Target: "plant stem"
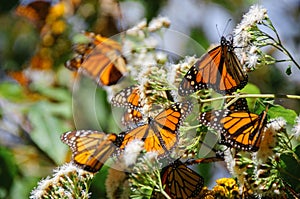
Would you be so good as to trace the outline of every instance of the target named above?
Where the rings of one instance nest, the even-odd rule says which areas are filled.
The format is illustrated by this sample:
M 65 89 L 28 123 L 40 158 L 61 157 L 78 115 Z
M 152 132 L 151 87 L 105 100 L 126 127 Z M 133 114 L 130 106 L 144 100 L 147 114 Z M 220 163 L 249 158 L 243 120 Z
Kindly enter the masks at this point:
M 298 95 L 285 95 L 267 94 L 239 94 L 235 95 L 230 95 L 219 97 L 208 99 L 200 99 L 201 104 L 202 103 L 205 103 L 215 101 L 222 100 L 230 98 L 280 98 L 295 99 L 300 100 L 300 96 Z

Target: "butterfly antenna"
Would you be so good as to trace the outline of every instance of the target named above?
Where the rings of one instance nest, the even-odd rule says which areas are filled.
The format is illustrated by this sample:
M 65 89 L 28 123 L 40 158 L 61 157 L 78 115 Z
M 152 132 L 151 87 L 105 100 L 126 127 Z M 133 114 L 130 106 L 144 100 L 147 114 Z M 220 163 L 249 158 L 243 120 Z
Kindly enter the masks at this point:
M 216 29 L 219 37 L 221 37 L 218 27 L 217 23 L 216 25 Z
M 229 25 L 229 24 L 232 20 L 233 19 L 228 19 L 228 20 L 222 34 L 223 36 L 225 32 L 226 32 L 227 28 Z

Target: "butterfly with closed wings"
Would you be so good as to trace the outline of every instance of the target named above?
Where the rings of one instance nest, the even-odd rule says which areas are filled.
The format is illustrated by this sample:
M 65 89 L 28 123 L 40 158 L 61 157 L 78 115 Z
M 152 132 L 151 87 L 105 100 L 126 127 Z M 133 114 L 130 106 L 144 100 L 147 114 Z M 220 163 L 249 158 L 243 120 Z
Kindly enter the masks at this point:
M 224 36 L 222 36 L 220 45 L 214 48 L 205 54 L 191 67 L 182 80 L 179 86 L 178 91 L 179 95 L 183 96 L 188 95 L 202 89 L 212 88 L 217 92 L 223 94 L 231 93 L 239 89 L 243 88 L 246 84 L 248 80 L 248 76 L 244 72 L 241 64 L 236 55 L 234 51 L 233 43 L 233 39 L 231 37 L 228 41 Z
M 195 198 L 201 191 L 204 186 L 204 178 L 200 175 L 190 168 L 184 163 L 178 159 L 166 167 L 161 171 L 161 176 L 162 184 L 165 185 L 164 191 L 172 198 L 181 199 L 191 198 Z
M 203 192 L 204 182 L 204 178 L 192 169 L 187 166 L 191 165 L 205 163 L 210 163 L 219 161 L 223 161 L 225 159 L 222 157 L 207 157 L 209 158 L 190 159 L 184 162 L 182 162 L 179 158 L 164 168 L 162 170 L 160 174 L 161 176 L 162 185 L 164 186 L 164 191 L 173 199 L 200 198 L 204 198 L 211 192 Z M 153 192 L 152 198 L 164 198 L 157 192 Z
M 86 44 L 77 44 L 74 49 L 75 53 L 75 57 L 65 63 L 66 68 L 84 73 L 94 79 L 99 86 L 108 86 L 116 84 L 123 77 L 127 70 L 126 67 L 126 63 L 125 59 L 122 55 L 121 51 L 122 49 L 121 45 L 117 42 L 111 39 L 100 36 L 90 32 L 86 32 L 85 35 L 89 38 L 90 42 Z

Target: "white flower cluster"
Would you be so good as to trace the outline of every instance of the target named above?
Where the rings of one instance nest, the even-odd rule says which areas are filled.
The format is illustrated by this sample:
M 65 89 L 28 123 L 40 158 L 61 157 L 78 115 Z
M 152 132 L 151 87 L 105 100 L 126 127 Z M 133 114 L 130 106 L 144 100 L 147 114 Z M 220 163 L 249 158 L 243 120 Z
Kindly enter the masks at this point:
M 257 64 L 260 57 L 261 51 L 258 46 L 257 47 L 253 41 L 253 40 L 258 39 L 253 35 L 252 28 L 257 26 L 257 24 L 261 24 L 264 20 L 268 18 L 267 11 L 267 10 L 260 5 L 255 5 L 251 6 L 248 12 L 243 17 L 242 21 L 236 27 L 234 31 L 234 46 L 236 46 L 235 50 L 236 54 L 239 58 L 240 59 L 242 64 L 245 65 L 248 70 L 250 70 L 254 69 Z
M 85 171 L 75 165 L 71 163 L 67 163 L 62 166 L 54 169 L 54 173 L 52 177 L 48 176 L 48 177 L 38 182 L 38 186 L 33 190 L 30 195 L 30 199 L 49 198 L 81 198 L 85 199 L 89 198 L 90 194 L 88 191 L 88 187 L 93 177 L 93 174 Z

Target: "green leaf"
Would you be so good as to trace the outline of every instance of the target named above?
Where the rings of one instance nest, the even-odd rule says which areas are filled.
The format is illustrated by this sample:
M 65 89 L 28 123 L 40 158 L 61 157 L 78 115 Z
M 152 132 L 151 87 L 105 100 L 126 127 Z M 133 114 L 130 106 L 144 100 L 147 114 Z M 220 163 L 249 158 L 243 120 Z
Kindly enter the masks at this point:
M 248 83 L 242 90 L 241 88 L 241 93 L 255 94 L 259 94 L 261 93 L 259 88 L 255 85 L 251 83 Z
M 290 124 L 294 124 L 295 118 L 297 117 L 297 113 L 293 110 L 284 108 L 283 106 L 278 105 L 274 105 L 268 109 L 268 114 L 270 118 L 273 118 L 282 117 Z
M 281 164 L 282 168 L 279 170 L 283 180 L 284 180 L 289 183 L 292 187 L 294 189 L 298 192 L 300 191 L 300 165 L 293 155 L 294 154 L 288 153 L 290 154 L 283 154 L 280 156 L 281 160 Z M 299 153 L 300 147 L 299 145 L 296 150 L 297 152 L 298 153 Z
M 43 95 L 53 100 L 58 101 L 66 101 L 70 103 L 71 101 L 71 94 L 69 90 L 62 88 L 54 88 L 42 86 L 35 85 L 33 89 Z
M 64 160 L 63 152 L 68 148 L 60 141 L 60 135 L 65 131 L 69 130 L 69 126 L 62 117 L 66 117 L 71 118 L 71 108 L 68 104 L 60 103 L 52 103 L 44 101 L 41 101 L 31 106 L 28 112 L 28 116 L 34 128 L 33 132 L 31 132 L 31 136 L 35 143 L 51 157 L 54 161 L 61 164 Z
M 6 198 L 6 197 L 9 193 L 15 177 L 17 172 L 17 168 L 13 155 L 10 151 L 5 148 L 0 146 L 0 163 L 1 167 L 0 172 L 0 179 L 2 179 L 4 180 L 0 180 L 0 198 Z
M 15 101 L 19 101 L 25 98 L 22 87 L 19 85 L 15 83 L 7 82 L 5 82 L 0 84 L 0 96 L 5 98 L 9 100 Z

